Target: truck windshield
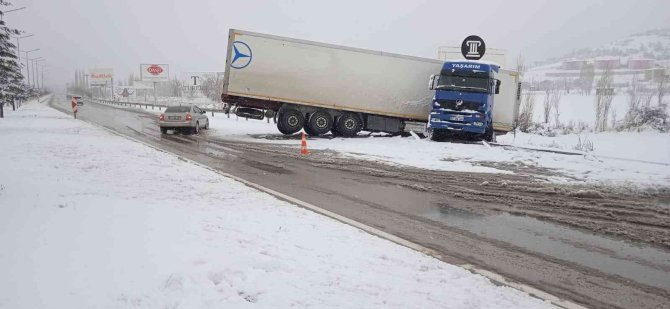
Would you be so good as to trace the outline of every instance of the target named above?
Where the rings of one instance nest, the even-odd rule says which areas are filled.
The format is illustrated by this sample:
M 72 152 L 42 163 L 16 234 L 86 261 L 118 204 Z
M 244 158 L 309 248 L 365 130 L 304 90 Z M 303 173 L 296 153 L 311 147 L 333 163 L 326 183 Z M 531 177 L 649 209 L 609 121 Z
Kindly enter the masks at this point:
M 443 90 L 455 90 L 469 92 L 473 92 L 488 93 L 489 79 L 485 78 L 474 77 L 461 75 L 441 75 L 436 89 Z

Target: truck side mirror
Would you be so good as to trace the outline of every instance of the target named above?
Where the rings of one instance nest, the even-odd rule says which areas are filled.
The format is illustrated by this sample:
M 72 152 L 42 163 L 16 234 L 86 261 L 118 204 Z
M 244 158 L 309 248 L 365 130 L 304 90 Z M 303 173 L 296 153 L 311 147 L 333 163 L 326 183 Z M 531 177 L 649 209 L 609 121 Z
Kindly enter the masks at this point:
M 496 79 L 495 92 L 495 94 L 499 94 L 500 92 L 500 88 L 501 82 L 500 80 Z
M 435 84 L 439 82 L 440 76 L 435 74 L 434 74 L 430 76 L 429 83 L 429 90 L 434 90 L 435 88 Z

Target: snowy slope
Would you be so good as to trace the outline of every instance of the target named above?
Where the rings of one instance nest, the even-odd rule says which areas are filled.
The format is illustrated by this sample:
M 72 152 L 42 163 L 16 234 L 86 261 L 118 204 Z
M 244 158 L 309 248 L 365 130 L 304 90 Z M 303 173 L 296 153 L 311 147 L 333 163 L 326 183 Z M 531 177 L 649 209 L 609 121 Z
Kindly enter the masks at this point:
M 480 276 L 370 235 L 351 227 L 273 198 L 220 175 L 167 154 L 117 136 L 33 102 L 0 120 L 0 239 L 0 308 L 308 308 L 543 308 L 549 305 L 516 290 L 499 286 Z

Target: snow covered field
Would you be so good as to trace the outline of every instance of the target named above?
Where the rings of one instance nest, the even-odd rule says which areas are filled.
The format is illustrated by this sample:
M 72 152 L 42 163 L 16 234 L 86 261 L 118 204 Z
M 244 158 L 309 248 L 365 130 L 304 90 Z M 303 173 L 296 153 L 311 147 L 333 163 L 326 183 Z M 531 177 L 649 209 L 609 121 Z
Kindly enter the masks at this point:
M 0 261 L 0 308 L 307 308 L 541 308 L 549 305 L 516 290 L 495 285 L 483 277 L 373 236 L 351 227 L 281 201 L 177 157 L 128 140 L 36 103 L 32 103 L 0 120 Z M 233 127 L 232 119 L 224 123 Z

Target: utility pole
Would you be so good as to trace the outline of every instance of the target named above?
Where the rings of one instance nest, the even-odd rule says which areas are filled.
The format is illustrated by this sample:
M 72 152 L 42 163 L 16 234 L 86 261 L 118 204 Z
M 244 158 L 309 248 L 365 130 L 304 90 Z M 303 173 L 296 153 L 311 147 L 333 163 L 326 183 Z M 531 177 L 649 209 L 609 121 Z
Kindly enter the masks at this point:
M 21 64 L 22 60 L 21 61 L 20 50 L 20 40 L 26 38 L 34 36 L 34 34 L 30 34 L 30 35 L 21 36 L 17 37 L 14 38 L 16 38 L 17 46 L 17 55 L 19 59 L 19 65 Z
M 31 59 L 33 66 L 33 77 L 32 79 L 34 88 L 39 88 L 38 81 L 38 66 L 37 68 L 38 63 L 46 60 L 42 57 L 38 57 L 38 58 Z
M 26 56 L 26 63 L 28 76 L 27 77 L 28 84 L 30 87 L 30 74 L 29 63 L 29 59 L 28 54 L 32 52 L 39 51 L 40 49 L 38 48 L 36 49 L 31 50 L 27 51 L 24 51 L 24 52 Z

